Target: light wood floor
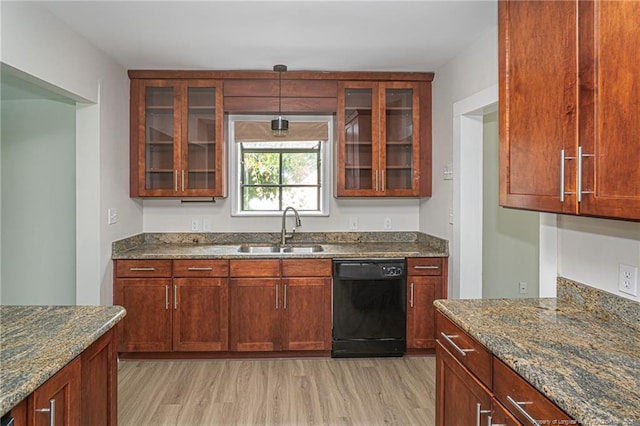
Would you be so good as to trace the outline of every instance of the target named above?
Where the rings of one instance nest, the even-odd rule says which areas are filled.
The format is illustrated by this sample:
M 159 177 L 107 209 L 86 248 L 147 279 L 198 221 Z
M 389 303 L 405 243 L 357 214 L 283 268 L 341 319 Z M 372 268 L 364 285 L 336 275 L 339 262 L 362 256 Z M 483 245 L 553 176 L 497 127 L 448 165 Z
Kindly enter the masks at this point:
M 194 426 L 225 425 L 414 425 L 429 426 L 435 424 L 435 358 L 430 356 L 420 357 L 352 359 L 300 359 L 157 361 L 119 361 L 119 426 L 169 425 Z

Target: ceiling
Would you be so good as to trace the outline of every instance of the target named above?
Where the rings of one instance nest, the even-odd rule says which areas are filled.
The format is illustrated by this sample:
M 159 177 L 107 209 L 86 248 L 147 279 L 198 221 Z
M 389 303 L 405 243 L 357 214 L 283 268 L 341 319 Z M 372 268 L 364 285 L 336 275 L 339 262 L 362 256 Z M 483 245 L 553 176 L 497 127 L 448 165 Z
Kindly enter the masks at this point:
M 210 1 L 45 1 L 40 3 L 74 30 L 128 69 L 271 70 L 274 64 L 287 64 L 290 70 L 367 71 L 435 71 L 476 40 L 497 25 L 497 0 L 453 1 L 416 0 L 412 1 L 312 1 L 308 0 L 286 1 Z

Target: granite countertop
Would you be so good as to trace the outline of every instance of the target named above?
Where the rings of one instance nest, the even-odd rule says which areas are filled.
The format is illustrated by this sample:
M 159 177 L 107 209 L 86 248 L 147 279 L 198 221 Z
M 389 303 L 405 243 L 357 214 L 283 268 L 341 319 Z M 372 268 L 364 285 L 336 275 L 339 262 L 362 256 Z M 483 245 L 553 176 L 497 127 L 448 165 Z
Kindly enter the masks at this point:
M 558 281 L 558 298 L 455 300 L 439 300 L 435 302 L 436 308 L 519 374 L 582 425 L 615 426 L 640 425 L 640 304 L 561 278 Z
M 262 258 L 341 258 L 439 257 L 448 257 L 448 244 L 446 240 L 417 232 L 321 232 L 317 233 L 296 233 L 287 245 L 322 245 L 323 251 L 308 253 L 244 253 L 237 251 L 242 244 L 277 244 L 280 238 L 280 233 L 145 233 L 114 242 L 112 246 L 112 259 L 231 259 Z
M 7 412 L 34 391 L 111 328 L 125 316 L 125 310 L 118 306 L 0 306 L 0 416 Z

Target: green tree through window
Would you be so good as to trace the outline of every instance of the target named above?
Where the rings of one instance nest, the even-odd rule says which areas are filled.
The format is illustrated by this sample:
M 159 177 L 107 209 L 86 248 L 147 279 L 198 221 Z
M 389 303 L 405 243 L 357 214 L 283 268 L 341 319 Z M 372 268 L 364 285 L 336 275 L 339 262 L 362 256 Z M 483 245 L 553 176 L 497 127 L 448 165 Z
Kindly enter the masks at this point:
M 320 210 L 322 163 L 322 143 L 318 141 L 288 142 L 245 142 L 240 144 L 241 170 L 241 211 L 280 211 L 289 205 L 300 211 L 316 211 Z

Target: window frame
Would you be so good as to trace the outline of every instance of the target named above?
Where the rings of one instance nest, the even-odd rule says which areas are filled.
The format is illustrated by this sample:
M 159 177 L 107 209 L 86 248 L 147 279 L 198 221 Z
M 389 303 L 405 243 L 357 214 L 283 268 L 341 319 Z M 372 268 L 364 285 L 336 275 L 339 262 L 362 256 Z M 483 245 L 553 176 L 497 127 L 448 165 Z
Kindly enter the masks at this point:
M 237 114 L 228 116 L 228 142 L 229 146 L 230 196 L 232 203 L 231 216 L 242 217 L 264 217 L 281 216 L 284 210 L 252 211 L 242 211 L 243 202 L 242 185 L 242 168 L 240 162 L 242 158 L 241 143 L 236 143 L 234 131 L 236 121 L 265 121 L 270 122 L 273 117 L 269 115 L 243 115 Z M 298 211 L 301 216 L 329 216 L 329 211 L 332 183 L 331 163 L 334 134 L 334 117 L 330 115 L 306 116 L 297 115 L 286 117 L 291 122 L 324 122 L 328 123 L 329 136 L 327 141 L 320 141 L 320 166 L 318 167 L 320 188 L 319 193 L 319 207 L 318 211 L 302 210 Z M 290 151 L 280 150 L 284 152 L 294 152 L 299 149 L 294 149 Z M 283 186 L 279 183 L 278 188 Z M 274 136 L 274 141 L 278 141 Z

